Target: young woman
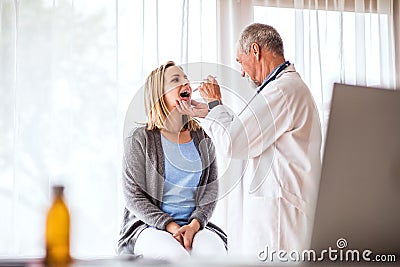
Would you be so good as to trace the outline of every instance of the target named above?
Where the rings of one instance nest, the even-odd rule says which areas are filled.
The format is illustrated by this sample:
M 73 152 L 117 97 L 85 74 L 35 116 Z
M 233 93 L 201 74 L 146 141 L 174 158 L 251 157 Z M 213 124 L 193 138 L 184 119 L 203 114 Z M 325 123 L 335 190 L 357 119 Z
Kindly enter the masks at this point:
M 180 67 L 170 61 L 151 72 L 146 81 L 145 88 L 145 105 L 148 116 L 147 126 L 135 128 L 125 141 L 124 148 L 124 160 L 123 187 L 126 205 L 118 248 L 120 254 L 126 253 L 145 256 L 143 258 L 153 258 L 174 261 L 193 255 L 200 256 L 221 255 L 226 254 L 226 236 L 222 230 L 208 221 L 213 213 L 218 195 L 217 170 L 214 147 L 212 143 L 195 120 L 183 117 L 176 109 L 177 102 L 190 99 L 192 91 L 187 77 Z

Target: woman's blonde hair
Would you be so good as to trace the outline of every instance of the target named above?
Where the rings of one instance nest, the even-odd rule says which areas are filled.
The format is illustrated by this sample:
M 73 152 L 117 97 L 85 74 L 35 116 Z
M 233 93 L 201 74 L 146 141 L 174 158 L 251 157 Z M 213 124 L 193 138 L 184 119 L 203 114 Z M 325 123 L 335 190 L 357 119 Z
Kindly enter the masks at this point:
M 164 89 L 164 78 L 166 69 L 173 66 L 176 66 L 173 61 L 168 61 L 168 62 L 160 66 L 151 72 L 147 78 L 144 87 L 144 100 L 145 104 L 146 112 L 148 116 L 147 125 L 147 130 L 159 130 L 164 128 L 164 124 L 167 118 L 170 113 L 165 102 L 164 97 L 165 92 Z M 197 130 L 201 128 L 199 124 L 192 118 L 188 116 L 188 118 L 186 126 L 188 130 Z

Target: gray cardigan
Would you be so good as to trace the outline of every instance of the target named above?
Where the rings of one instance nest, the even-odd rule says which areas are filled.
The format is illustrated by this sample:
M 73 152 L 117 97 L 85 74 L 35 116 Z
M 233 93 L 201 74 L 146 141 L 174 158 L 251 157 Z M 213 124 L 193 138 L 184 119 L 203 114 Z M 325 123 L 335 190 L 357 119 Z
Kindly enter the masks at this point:
M 134 246 L 137 238 L 141 231 L 149 226 L 164 230 L 167 224 L 174 220 L 171 216 L 161 210 L 164 182 L 164 153 L 162 147 L 160 130 L 149 131 L 143 126 L 134 129 L 131 133 L 124 141 L 123 184 L 123 191 L 125 198 L 125 206 L 121 231 L 117 250 L 119 254 L 127 253 L 134 254 Z M 195 218 L 199 221 L 201 229 L 205 227 L 217 233 L 223 239 L 226 248 L 226 235 L 221 229 L 208 221 L 213 213 L 216 204 L 218 193 L 217 167 L 216 162 L 214 145 L 202 129 L 195 131 L 191 131 L 191 136 L 198 151 L 201 159 L 203 168 L 199 185 L 196 192 L 195 199 L 196 206 L 189 219 L 189 222 Z

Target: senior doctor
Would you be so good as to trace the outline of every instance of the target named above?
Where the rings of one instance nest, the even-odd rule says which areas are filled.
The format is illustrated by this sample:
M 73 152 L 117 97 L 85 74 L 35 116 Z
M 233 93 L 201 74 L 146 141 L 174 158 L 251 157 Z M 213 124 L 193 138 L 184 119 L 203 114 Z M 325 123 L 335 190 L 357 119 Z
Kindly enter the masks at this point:
M 200 87 L 200 94 L 209 104 L 193 101 L 189 102 L 181 101 L 177 107 L 181 113 L 204 118 L 202 122 L 203 129 L 212 139 L 218 152 L 227 157 L 246 159 L 247 163 L 243 170 L 243 184 L 247 186 L 241 192 L 243 203 L 234 208 L 235 212 L 242 215 L 240 222 L 228 219 L 228 234 L 235 232 L 240 238 L 229 236 L 230 246 L 241 249 L 241 254 L 252 257 L 265 257 L 265 252 L 284 250 L 288 253 L 293 250 L 301 251 L 305 249 L 309 249 L 319 184 L 321 161 L 320 153 L 321 145 L 321 131 L 318 113 L 310 91 L 295 69 L 294 65 L 285 60 L 282 40 L 278 32 L 269 25 L 255 23 L 248 26 L 242 31 L 237 48 L 237 62 L 241 64 L 242 76 L 246 76 L 258 86 L 259 92 L 239 116 L 223 104 L 219 85 L 211 75 Z

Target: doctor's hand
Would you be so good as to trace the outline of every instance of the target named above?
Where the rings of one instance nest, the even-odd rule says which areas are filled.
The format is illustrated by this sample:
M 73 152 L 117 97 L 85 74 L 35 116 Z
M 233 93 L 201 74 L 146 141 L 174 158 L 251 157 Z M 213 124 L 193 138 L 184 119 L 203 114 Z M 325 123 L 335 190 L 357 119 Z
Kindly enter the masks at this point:
M 188 115 L 194 117 L 205 118 L 208 114 L 208 105 L 205 103 L 200 102 L 193 100 L 183 101 L 185 100 L 177 100 L 176 104 L 176 108 L 178 112 L 184 115 Z
M 221 100 L 221 93 L 220 88 L 217 81 L 216 80 L 214 76 L 208 75 L 206 81 L 202 82 L 199 88 L 200 92 L 200 95 L 208 102 L 210 102 L 216 100 Z

